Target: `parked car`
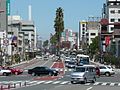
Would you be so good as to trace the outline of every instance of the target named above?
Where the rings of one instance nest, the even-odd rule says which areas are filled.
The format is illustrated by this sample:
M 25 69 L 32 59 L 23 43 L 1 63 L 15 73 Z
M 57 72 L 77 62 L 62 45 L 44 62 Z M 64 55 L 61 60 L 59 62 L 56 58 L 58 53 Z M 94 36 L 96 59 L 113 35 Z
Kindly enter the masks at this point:
M 111 66 L 103 65 L 101 65 L 99 66 L 100 70 L 100 75 L 110 76 L 115 74 L 115 72 Z
M 34 67 L 33 69 L 29 69 L 28 72 L 28 74 L 31 74 L 35 76 L 38 75 L 39 76 L 40 75 L 44 75 L 57 76 L 59 72 L 57 70 L 53 69 L 43 66 L 39 67 Z
M 85 65 L 81 66 L 77 66 L 73 72 L 71 74 L 71 83 L 82 82 L 85 84 L 86 83 L 88 82 L 86 81 L 91 81 L 93 84 L 96 80 L 96 73 L 95 66 L 93 65 Z
M 3 69 L 5 68 L 0 68 L 0 75 L 7 76 L 11 75 L 11 70 Z
M 8 70 L 11 70 L 11 73 L 17 75 L 24 73 L 23 72 L 23 70 L 19 68 L 11 67 L 7 67 Z

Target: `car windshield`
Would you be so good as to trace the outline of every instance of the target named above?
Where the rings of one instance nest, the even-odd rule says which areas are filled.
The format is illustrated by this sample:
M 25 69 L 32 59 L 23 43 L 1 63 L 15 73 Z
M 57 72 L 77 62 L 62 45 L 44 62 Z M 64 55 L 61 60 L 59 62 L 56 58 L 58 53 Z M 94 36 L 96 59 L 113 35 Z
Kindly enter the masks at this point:
M 75 71 L 73 72 L 85 72 L 85 67 L 76 67 Z
M 75 64 L 75 62 L 69 62 L 69 64 Z

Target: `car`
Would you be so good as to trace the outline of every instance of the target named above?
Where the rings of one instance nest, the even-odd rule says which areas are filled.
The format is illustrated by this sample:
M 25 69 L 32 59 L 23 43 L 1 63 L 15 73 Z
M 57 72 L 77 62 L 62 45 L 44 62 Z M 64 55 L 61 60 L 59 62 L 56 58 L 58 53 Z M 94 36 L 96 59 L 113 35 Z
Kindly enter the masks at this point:
M 49 58 L 48 54 L 47 56 L 46 54 L 43 58 L 44 60 L 48 60 Z
M 11 75 L 11 70 L 6 69 L 2 68 L 0 68 L 0 75 L 7 76 Z
M 93 65 L 82 65 L 84 66 L 79 66 L 75 67 L 75 69 L 71 74 L 71 82 L 72 84 L 78 82 L 83 82 L 84 84 L 88 82 L 86 81 L 91 81 L 93 84 L 96 80 L 96 73 L 95 66 Z
M 66 67 L 71 68 L 75 68 L 76 64 L 76 62 L 74 61 L 69 61 L 67 65 L 66 66 Z
M 50 67 L 43 66 L 39 66 L 41 67 L 35 67 L 31 69 L 28 70 L 28 74 L 35 75 L 33 76 L 39 75 L 37 76 L 41 75 L 44 75 L 57 76 L 59 72 L 57 70 L 49 68 Z
M 11 70 L 11 73 L 15 75 L 18 75 L 23 73 L 23 69 L 12 67 L 7 67 L 8 70 Z
M 110 76 L 115 74 L 115 72 L 111 66 L 107 65 L 100 65 L 99 67 L 100 71 L 100 75 Z

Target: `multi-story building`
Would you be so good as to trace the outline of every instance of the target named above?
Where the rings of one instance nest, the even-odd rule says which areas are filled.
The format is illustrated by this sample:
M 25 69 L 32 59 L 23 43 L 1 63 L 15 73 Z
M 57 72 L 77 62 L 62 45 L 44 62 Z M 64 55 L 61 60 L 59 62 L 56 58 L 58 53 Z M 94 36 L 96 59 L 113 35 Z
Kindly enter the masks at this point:
M 79 41 L 78 42 L 79 48 L 82 48 L 83 44 L 86 42 L 86 38 L 87 26 L 86 28 L 87 24 L 87 21 L 82 21 L 80 22 L 79 23 Z
M 119 34 L 120 30 L 120 0 L 106 0 L 106 3 L 104 5 L 102 14 L 103 18 L 101 21 L 102 21 L 102 27 L 105 27 L 101 29 L 104 30 L 102 29 L 106 29 L 107 33 L 109 33 L 110 35 L 107 34 L 106 38 L 108 35 L 110 37 L 110 41 L 111 43 L 105 48 L 113 46 L 113 43 L 112 43 L 114 40 L 115 51 L 114 49 L 115 56 L 119 56 L 120 54 L 120 32 Z M 110 50 L 109 51 L 111 52 L 113 51 L 110 51 L 111 49 L 110 47 Z M 105 38 L 105 35 L 104 36 Z
M 9 16 L 8 19 L 8 38 L 10 38 L 9 42 L 10 40 L 9 44 L 14 43 L 16 43 L 17 46 L 10 45 L 8 46 L 12 48 L 8 48 L 11 50 L 7 50 L 10 52 L 8 52 L 10 56 L 11 55 L 17 53 L 21 54 L 21 56 L 25 56 L 25 52 L 26 53 L 34 52 L 35 47 L 36 49 L 35 45 L 36 47 L 35 42 L 36 39 L 35 34 L 35 30 L 37 29 L 35 29 L 33 21 L 28 21 L 22 20 L 20 16 Z M 24 58 L 26 57 L 21 57 Z
M 76 32 L 74 32 L 70 29 L 65 29 L 63 33 L 62 32 L 61 40 L 61 44 L 63 41 L 64 45 L 66 43 L 70 49 L 74 47 L 74 45 L 77 45 L 78 37 L 78 33 Z
M 87 47 L 85 46 L 89 46 L 92 42 L 93 39 L 97 36 L 98 36 L 98 34 L 100 30 L 100 26 L 99 21 L 82 21 L 78 24 L 80 24 L 79 27 L 79 48 L 83 49 Z
M 108 31 L 111 32 L 115 31 L 114 30 L 114 23 L 116 22 L 120 22 L 120 0 L 105 0 L 107 1 L 106 4 L 106 15 L 105 13 L 107 20 L 108 18 L 108 22 L 111 24 L 108 26 Z
M 7 29 L 7 19 L 6 6 L 6 0 L 0 0 L 0 31 L 6 31 Z
M 98 21 L 88 21 L 87 24 L 86 38 L 86 40 L 87 45 L 90 45 L 91 44 L 93 39 L 97 36 L 98 36 L 99 31 L 100 29 L 100 25 Z

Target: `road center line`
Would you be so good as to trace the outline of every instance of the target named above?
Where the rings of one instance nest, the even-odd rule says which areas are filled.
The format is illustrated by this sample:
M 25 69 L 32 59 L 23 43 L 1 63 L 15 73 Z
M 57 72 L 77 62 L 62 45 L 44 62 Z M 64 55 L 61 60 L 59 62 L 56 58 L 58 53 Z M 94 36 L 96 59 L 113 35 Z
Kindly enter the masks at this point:
M 90 87 L 85 90 L 90 90 L 94 87 Z

